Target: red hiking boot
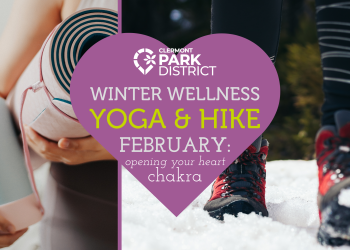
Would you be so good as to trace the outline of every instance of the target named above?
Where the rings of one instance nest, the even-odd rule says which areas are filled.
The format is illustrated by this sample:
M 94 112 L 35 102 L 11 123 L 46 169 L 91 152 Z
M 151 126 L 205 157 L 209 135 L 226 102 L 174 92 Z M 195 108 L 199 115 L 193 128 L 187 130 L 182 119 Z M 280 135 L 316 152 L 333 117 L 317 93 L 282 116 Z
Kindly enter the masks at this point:
M 321 223 L 318 234 L 318 239 L 321 244 L 335 246 L 346 245 L 350 245 L 350 156 L 350 111 L 341 110 L 335 113 L 335 118 L 336 126 L 325 126 L 321 128 L 316 137 L 316 151 L 319 174 L 319 183 L 318 204 Z M 349 195 L 345 197 L 346 201 L 344 203 L 344 195 Z
M 268 216 L 268 212 L 265 203 L 265 187 L 266 171 L 265 169 L 266 159 L 268 152 L 268 141 L 260 136 L 256 141 L 251 145 L 225 170 L 221 174 L 213 183 L 211 197 L 203 208 L 208 212 L 211 217 L 221 220 L 224 220 L 224 214 L 230 214 L 236 216 L 241 212 L 247 214 L 254 212 L 263 216 Z

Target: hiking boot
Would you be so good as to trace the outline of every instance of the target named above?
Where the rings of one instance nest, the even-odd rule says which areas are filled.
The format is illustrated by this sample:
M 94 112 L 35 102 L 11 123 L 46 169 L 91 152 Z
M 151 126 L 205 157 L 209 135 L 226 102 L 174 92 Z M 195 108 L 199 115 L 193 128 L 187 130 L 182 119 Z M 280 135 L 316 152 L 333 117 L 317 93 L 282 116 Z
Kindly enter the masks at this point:
M 224 220 L 224 214 L 230 214 L 236 216 L 241 212 L 249 215 L 252 212 L 264 216 L 268 216 L 268 212 L 265 203 L 265 194 L 266 172 L 265 168 L 267 153 L 268 155 L 268 141 L 260 136 L 260 137 L 253 142 L 228 168 L 223 171 L 213 184 L 210 198 L 204 207 L 204 210 L 208 211 L 210 216 L 219 220 Z
M 316 137 L 316 151 L 319 174 L 319 184 L 318 203 L 320 219 L 321 223 L 318 234 L 318 240 L 321 244 L 335 246 L 350 245 L 350 111 L 342 110 L 335 113 L 335 120 L 336 126 L 325 126 L 320 129 Z

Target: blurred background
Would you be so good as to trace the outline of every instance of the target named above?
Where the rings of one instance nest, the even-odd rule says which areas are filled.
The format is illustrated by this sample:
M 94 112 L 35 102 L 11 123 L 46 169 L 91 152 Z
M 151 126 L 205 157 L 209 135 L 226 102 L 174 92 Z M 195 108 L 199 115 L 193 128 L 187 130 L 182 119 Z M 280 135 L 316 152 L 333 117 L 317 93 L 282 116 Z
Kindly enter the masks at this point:
M 269 160 L 286 159 L 314 159 L 314 140 L 316 133 L 320 126 L 321 106 L 323 101 L 321 64 L 315 22 L 315 5 L 314 0 L 284 0 L 283 9 L 281 35 L 276 65 L 280 80 L 281 88 L 281 100 L 276 116 L 264 134 L 270 143 Z M 182 48 L 195 39 L 210 34 L 211 0 L 123 0 L 122 6 L 123 20 L 122 24 L 123 33 L 138 33 L 147 35 L 159 40 L 169 47 L 174 48 Z
M 5 26 L 10 14 L 11 9 L 13 2 L 13 0 L 0 0 L 0 36 Z

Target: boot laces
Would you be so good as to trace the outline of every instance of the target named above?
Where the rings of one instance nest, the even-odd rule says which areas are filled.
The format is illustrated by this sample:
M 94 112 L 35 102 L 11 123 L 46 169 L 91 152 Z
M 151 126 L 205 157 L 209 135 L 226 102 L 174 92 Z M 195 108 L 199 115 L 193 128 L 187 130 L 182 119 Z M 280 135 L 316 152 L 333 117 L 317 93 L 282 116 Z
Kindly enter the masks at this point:
M 337 182 L 342 178 L 346 176 L 350 176 L 350 138 L 346 138 L 335 136 L 337 137 L 333 137 L 327 138 L 324 142 L 325 148 L 318 157 L 318 160 L 325 155 L 327 151 L 334 151 L 328 155 L 320 164 L 324 163 L 323 168 L 323 176 L 330 170 L 335 171 L 335 174 L 330 177 Z
M 266 179 L 266 173 L 263 164 L 266 164 L 266 157 L 264 157 L 264 154 L 258 153 L 252 153 L 248 150 L 245 150 L 227 169 L 223 171 L 220 177 L 227 175 L 223 182 L 227 183 L 221 188 L 226 190 L 226 192 L 222 194 L 222 197 L 233 195 L 236 191 L 245 191 L 247 194 L 247 196 L 260 200 L 262 198 L 259 194 L 262 192 L 263 186 L 262 178 Z M 252 185 L 249 187 L 233 186 L 230 184 L 240 181 L 248 182 Z M 258 166 L 258 174 L 254 171 L 246 170 L 246 166 L 254 164 Z M 237 170 L 231 172 L 229 167 L 233 165 L 238 165 Z

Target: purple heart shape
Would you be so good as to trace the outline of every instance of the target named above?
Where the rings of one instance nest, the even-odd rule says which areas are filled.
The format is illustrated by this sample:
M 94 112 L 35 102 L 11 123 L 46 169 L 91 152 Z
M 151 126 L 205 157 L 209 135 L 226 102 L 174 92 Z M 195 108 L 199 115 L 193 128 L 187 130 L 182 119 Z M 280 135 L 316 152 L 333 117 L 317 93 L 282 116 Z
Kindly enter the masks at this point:
M 138 34 L 119 34 L 105 39 L 93 46 L 82 58 L 75 69 L 71 83 L 71 97 L 74 110 L 78 118 L 87 131 L 100 143 L 177 217 L 202 191 L 268 127 L 276 112 L 279 103 L 280 91 L 278 76 L 274 66 L 267 55 L 255 44 L 239 36 L 224 34 L 209 35 L 195 40 L 186 46 L 187 50 L 174 56 L 164 44 L 150 37 Z M 184 127 L 186 120 L 178 120 L 178 128 L 176 124 L 176 113 L 180 109 L 178 115 L 182 117 L 189 116 L 188 125 Z M 214 117 L 215 111 L 217 115 L 217 128 L 214 120 L 202 120 L 201 117 Z M 155 66 L 145 74 L 140 71 L 138 65 L 145 69 L 150 65 Z M 174 93 L 175 86 L 182 95 L 180 101 Z M 130 113 L 134 110 L 131 121 L 137 129 L 130 124 Z M 93 113 L 97 117 L 101 114 L 98 125 Z M 240 119 L 232 119 L 241 113 Z M 146 121 L 147 127 L 142 127 Z M 98 86 L 101 91 L 98 95 Z

